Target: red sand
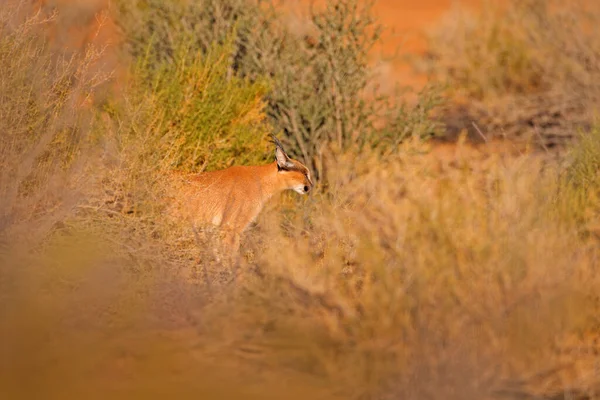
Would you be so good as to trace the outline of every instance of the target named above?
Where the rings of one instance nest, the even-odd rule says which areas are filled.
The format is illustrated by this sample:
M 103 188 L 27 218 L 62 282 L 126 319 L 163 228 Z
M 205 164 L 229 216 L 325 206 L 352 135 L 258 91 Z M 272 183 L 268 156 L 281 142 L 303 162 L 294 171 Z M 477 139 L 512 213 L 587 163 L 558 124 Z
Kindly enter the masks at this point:
M 451 0 L 386 0 L 375 3 L 374 11 L 386 28 L 394 32 L 385 36 L 383 41 L 384 51 L 391 53 L 398 47 L 401 52 L 420 53 L 424 51 L 426 44 L 424 32 L 431 27 L 456 4 L 463 6 L 473 6 L 480 1 L 474 0 L 455 1 Z M 391 78 L 405 84 L 412 84 L 419 86 L 425 83 L 425 77 L 415 75 L 407 65 L 401 61 L 393 63 Z
M 476 7 L 482 0 L 377 0 L 374 5 L 373 11 L 386 30 L 381 47 L 375 50 L 374 61 L 381 61 L 381 54 L 388 56 L 397 51 L 401 54 L 418 54 L 425 50 L 426 42 L 424 33 L 435 24 L 441 17 L 455 6 Z M 384 62 L 380 70 L 383 79 L 391 83 L 397 82 L 418 87 L 426 83 L 426 78 L 415 74 L 406 62 L 398 59 L 391 64 Z M 314 0 L 283 0 L 284 7 L 289 9 L 296 14 L 302 14 Z M 324 0 L 316 0 L 316 4 L 322 5 Z

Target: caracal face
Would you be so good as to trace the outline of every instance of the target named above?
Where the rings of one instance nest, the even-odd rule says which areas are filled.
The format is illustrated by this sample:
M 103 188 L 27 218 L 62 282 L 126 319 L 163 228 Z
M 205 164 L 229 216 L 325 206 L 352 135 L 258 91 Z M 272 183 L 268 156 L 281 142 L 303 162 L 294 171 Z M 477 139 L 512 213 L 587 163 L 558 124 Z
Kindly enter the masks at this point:
M 280 142 L 276 148 L 276 160 L 278 168 L 278 173 L 284 182 L 284 186 L 302 195 L 309 193 L 314 185 L 308 168 L 298 161 L 290 159 L 284 152 Z

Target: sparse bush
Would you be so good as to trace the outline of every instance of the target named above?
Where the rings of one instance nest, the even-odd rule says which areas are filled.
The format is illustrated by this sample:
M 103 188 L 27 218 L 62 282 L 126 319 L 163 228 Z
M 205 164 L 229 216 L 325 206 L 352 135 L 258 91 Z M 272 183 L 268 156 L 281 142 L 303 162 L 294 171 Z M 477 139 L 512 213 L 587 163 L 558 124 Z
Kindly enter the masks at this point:
M 480 13 L 455 12 L 449 15 L 443 24 L 433 31 L 430 38 L 428 58 L 423 65 L 434 78 L 447 82 L 451 95 L 456 97 L 464 106 L 458 109 L 451 108 L 450 114 L 465 114 L 466 123 L 455 128 L 466 128 L 478 137 L 470 123 L 475 120 L 489 137 L 531 140 L 547 148 L 558 146 L 562 147 L 575 136 L 578 129 L 590 130 L 600 97 L 600 67 L 596 61 L 600 55 L 600 8 L 597 3 L 584 1 L 563 2 L 552 0 L 528 0 L 503 3 L 485 2 Z
M 403 103 L 395 103 L 384 100 L 381 126 L 377 130 L 377 140 L 374 141 L 373 147 L 383 153 L 395 153 L 399 147 L 404 141 L 416 138 L 429 138 L 434 137 L 438 138 L 444 136 L 444 125 L 436 115 L 441 107 L 445 104 L 442 88 L 436 84 L 425 86 L 419 93 L 418 98 L 415 104 Z
M 481 11 L 481 15 L 475 16 L 465 10 L 455 11 L 446 17 L 445 24 L 436 29 L 431 39 L 431 54 L 434 58 L 430 64 L 432 71 L 442 79 L 447 79 L 455 90 L 462 91 L 478 99 L 500 96 L 506 94 L 524 94 L 547 89 L 551 78 L 544 73 L 545 59 L 548 48 L 532 46 L 531 40 L 539 28 L 534 14 L 530 14 L 532 4 L 535 0 L 510 4 L 505 7 L 492 2 L 486 2 Z
M 269 77 L 272 81 L 272 89 L 266 97 L 268 104 L 266 111 L 275 130 L 282 130 L 291 154 L 310 166 L 319 180 L 324 162 L 322 158 L 324 148 L 333 146 L 340 151 L 359 151 L 366 146 L 387 146 L 393 151 L 402 140 L 412 136 L 429 137 L 439 131 L 439 126 L 430 119 L 430 112 L 437 103 L 425 98 L 420 99 L 419 107 L 426 120 L 405 119 L 408 105 L 403 105 L 400 95 L 391 98 L 377 93 L 367 93 L 375 79 L 368 63 L 370 52 L 380 39 L 383 28 L 373 16 L 370 1 L 337 0 L 320 9 L 315 7 L 304 23 L 308 34 L 293 33 L 269 1 L 229 0 L 225 1 L 204 0 L 196 2 L 182 1 L 165 4 L 155 1 L 136 4 L 120 3 L 121 23 L 128 34 L 131 54 L 138 57 L 148 55 L 154 62 L 172 59 L 177 40 L 191 38 L 192 48 L 205 52 L 213 41 L 223 42 L 234 28 L 237 32 L 236 48 L 230 60 L 232 72 L 254 80 Z
M 600 53 L 600 44 L 597 33 L 600 11 L 597 6 L 581 1 L 575 1 L 565 5 L 557 1 L 529 0 L 510 2 L 504 5 L 486 1 L 480 14 L 475 16 L 464 11 L 448 15 L 446 23 L 432 33 L 430 54 L 435 61 L 430 64 L 433 72 L 440 78 L 449 80 L 455 89 L 480 99 L 493 98 L 507 94 L 527 94 L 554 89 L 581 89 L 588 93 L 598 92 L 598 88 L 593 78 L 599 74 L 598 66 L 590 61 Z
M 147 126 L 134 128 L 133 135 L 143 135 L 146 139 L 149 152 L 144 156 L 151 158 L 153 164 L 165 170 L 180 169 L 188 171 L 198 171 L 224 168 L 234 163 L 243 164 L 263 162 L 267 152 L 265 140 L 269 127 L 265 120 L 263 96 L 268 92 L 268 82 L 260 78 L 251 83 L 246 79 L 228 75 L 229 59 L 232 50 L 231 39 L 222 45 L 214 45 L 203 54 L 196 51 L 186 43 L 181 43 L 171 61 L 160 64 L 152 71 L 142 59 L 134 73 L 135 96 L 130 100 L 132 108 L 144 103 L 146 107 Z
M 282 21 L 273 29 L 264 32 L 255 40 L 243 62 L 241 72 L 252 75 L 265 74 L 273 77 L 274 87 L 269 97 L 269 113 L 276 128 L 282 130 L 295 156 L 314 169 L 319 179 L 321 173 L 323 146 L 332 146 L 339 151 L 353 150 L 358 151 L 378 140 L 373 124 L 376 118 L 378 103 L 377 96 L 371 102 L 365 99 L 367 87 L 372 78 L 368 63 L 369 52 L 379 40 L 383 28 L 371 14 L 371 2 L 360 2 L 353 0 L 342 0 L 328 3 L 324 9 L 313 8 L 306 22 L 311 32 L 304 37 L 292 34 Z
M 75 176 L 81 173 L 89 159 L 80 158 L 82 148 L 87 146 L 93 122 L 89 101 L 95 88 L 110 76 L 93 70 L 99 54 L 91 47 L 83 54 L 67 55 L 60 53 L 51 53 L 44 41 L 44 29 L 51 20 L 37 16 L 24 18 L 21 13 L 25 6 L 23 2 L 15 1 L 2 6 L 0 10 L 0 69 L 4 72 L 0 84 L 0 234 L 3 240 L 10 236 L 38 238 L 38 233 L 43 237 L 53 224 L 72 211 L 74 194 L 83 186 L 74 182 Z
M 181 43 L 189 43 L 189 47 L 195 51 L 206 52 L 216 44 L 223 44 L 234 29 L 238 32 L 234 58 L 238 58 L 252 35 L 269 28 L 260 24 L 269 24 L 260 8 L 269 2 L 262 0 L 202 0 L 198 1 L 180 0 L 165 2 L 158 0 L 147 1 L 119 1 L 115 4 L 118 20 L 125 31 L 127 51 L 135 58 L 145 58 L 149 60 L 148 67 L 153 68 L 165 62 L 172 62 Z

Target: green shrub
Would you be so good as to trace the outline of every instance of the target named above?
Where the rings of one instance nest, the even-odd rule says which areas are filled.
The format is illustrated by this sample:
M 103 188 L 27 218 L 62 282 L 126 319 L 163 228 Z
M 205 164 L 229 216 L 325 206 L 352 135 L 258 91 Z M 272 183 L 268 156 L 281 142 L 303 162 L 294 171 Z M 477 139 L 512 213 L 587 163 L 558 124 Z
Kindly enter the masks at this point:
M 166 60 L 172 62 L 178 40 L 189 40 L 191 48 L 206 52 L 213 42 L 223 43 L 234 28 L 238 32 L 234 51 L 230 60 L 231 73 L 259 81 L 266 76 L 272 80 L 272 89 L 266 97 L 268 104 L 266 111 L 275 130 L 283 132 L 283 140 L 292 155 L 306 163 L 313 171 L 317 179 L 321 178 L 324 148 L 359 151 L 366 146 L 387 146 L 394 152 L 398 143 L 410 136 L 429 137 L 438 130 L 437 124 L 432 123 L 429 114 L 436 103 L 422 98 L 417 103 L 423 118 L 405 118 L 412 108 L 403 102 L 399 92 L 390 97 L 368 92 L 374 85 L 376 77 L 370 69 L 368 58 L 373 47 L 380 41 L 383 28 L 372 14 L 372 2 L 362 2 L 355 0 L 335 0 L 322 9 L 312 8 L 309 17 L 303 23 L 309 33 L 305 35 L 293 32 L 270 1 L 220 0 L 181 1 L 165 4 L 156 0 L 132 3 L 119 2 L 120 22 L 126 33 L 130 53 L 135 57 L 147 57 L 151 68 Z
M 143 140 L 147 151 L 142 155 L 147 163 L 164 170 L 177 169 L 188 171 L 198 171 L 224 168 L 234 163 L 241 164 L 263 162 L 268 152 L 266 134 L 270 129 L 265 119 L 263 98 L 269 89 L 268 81 L 260 78 L 252 82 L 228 73 L 232 45 L 230 41 L 222 45 L 214 45 L 203 54 L 185 42 L 180 44 L 173 55 L 172 61 L 164 61 L 157 65 L 148 64 L 147 59 L 141 59 L 133 72 L 133 86 L 128 110 L 122 114 L 121 119 L 133 115 L 131 130 L 134 142 Z M 142 103 L 142 114 L 136 114 L 136 109 Z
M 223 44 L 234 29 L 238 31 L 235 57 L 255 29 L 265 29 L 259 25 L 266 22 L 260 7 L 268 2 L 264 0 L 174 0 L 166 2 L 159 0 L 137 0 L 133 1 L 119 0 L 117 4 L 117 21 L 125 31 L 126 45 L 128 52 L 135 58 L 149 58 L 148 68 L 155 67 L 166 61 L 172 62 L 181 43 L 188 42 L 193 49 L 206 52 L 216 43 Z

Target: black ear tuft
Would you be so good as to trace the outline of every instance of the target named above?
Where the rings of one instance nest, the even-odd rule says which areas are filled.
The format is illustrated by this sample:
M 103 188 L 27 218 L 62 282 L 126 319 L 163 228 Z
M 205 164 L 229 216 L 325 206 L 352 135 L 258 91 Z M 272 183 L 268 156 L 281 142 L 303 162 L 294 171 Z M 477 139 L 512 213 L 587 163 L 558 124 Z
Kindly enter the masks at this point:
M 272 140 L 273 143 L 285 153 L 282 143 L 279 140 L 274 134 L 271 134 Z

